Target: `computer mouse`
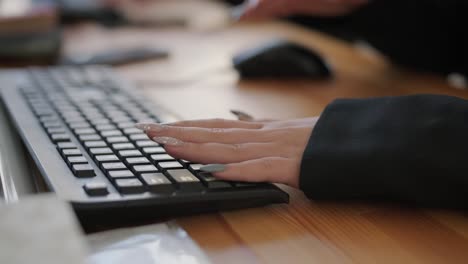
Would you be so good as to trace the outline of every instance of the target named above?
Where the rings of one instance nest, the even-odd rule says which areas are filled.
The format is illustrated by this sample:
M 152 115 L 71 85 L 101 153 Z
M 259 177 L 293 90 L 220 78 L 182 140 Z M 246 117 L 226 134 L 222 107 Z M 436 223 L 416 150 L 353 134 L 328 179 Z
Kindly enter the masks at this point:
M 248 79 L 276 78 L 285 79 L 326 79 L 332 76 L 331 68 L 324 58 L 315 51 L 297 44 L 288 41 L 280 40 L 276 40 L 242 52 L 233 58 L 233 63 L 235 68 L 239 73 L 241 78 Z

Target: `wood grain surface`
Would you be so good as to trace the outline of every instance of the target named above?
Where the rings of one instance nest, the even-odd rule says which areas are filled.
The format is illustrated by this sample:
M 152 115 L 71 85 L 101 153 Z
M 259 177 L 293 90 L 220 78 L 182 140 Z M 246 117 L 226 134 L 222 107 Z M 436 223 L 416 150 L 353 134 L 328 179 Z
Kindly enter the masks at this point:
M 442 77 L 400 70 L 390 64 L 380 55 L 368 49 L 364 49 L 300 27 L 278 22 L 252 24 L 240 24 L 214 31 L 189 31 L 183 28 L 147 29 L 123 28 L 109 29 L 83 24 L 66 30 L 65 53 L 85 53 L 122 47 L 146 46 L 168 48 L 172 54 L 168 60 L 152 61 L 119 67 L 118 71 L 128 79 L 138 84 L 141 90 L 161 105 L 166 107 L 181 118 L 187 119 L 221 117 L 230 119 L 229 109 L 240 109 L 257 117 L 281 119 L 319 115 L 326 105 L 336 98 L 356 98 L 423 93 L 448 94 L 468 98 L 468 92 L 450 87 Z M 468 263 L 468 216 L 466 212 L 405 208 L 395 205 L 342 203 L 318 203 L 307 199 L 300 191 L 281 186 L 291 194 L 291 204 L 195 216 L 177 219 L 214 263 L 455 263 Z M 240 82 L 230 65 L 231 57 L 238 52 L 275 38 L 287 38 L 319 51 L 328 61 L 336 74 L 332 81 L 262 81 Z

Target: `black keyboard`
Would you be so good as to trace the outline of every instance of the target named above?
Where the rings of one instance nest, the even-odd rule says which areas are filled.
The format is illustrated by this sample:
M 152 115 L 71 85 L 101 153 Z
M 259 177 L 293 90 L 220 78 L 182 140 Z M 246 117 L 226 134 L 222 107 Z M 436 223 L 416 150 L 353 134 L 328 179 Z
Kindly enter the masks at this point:
M 250 183 L 221 181 L 209 174 L 198 171 L 201 165 L 189 161 L 176 159 L 166 153 L 162 146 L 152 141 L 141 131 L 133 126 L 138 122 L 162 122 L 173 121 L 173 117 L 162 108 L 149 101 L 123 80 L 119 79 L 109 68 L 98 66 L 80 67 L 57 67 L 20 70 L 4 70 L 0 72 L 2 100 L 9 114 L 43 179 L 48 188 L 62 198 L 71 202 L 81 221 L 87 223 L 106 221 L 129 221 L 133 219 L 153 219 L 159 217 L 265 205 L 271 203 L 286 203 L 289 198 L 287 194 L 274 185 L 265 183 Z

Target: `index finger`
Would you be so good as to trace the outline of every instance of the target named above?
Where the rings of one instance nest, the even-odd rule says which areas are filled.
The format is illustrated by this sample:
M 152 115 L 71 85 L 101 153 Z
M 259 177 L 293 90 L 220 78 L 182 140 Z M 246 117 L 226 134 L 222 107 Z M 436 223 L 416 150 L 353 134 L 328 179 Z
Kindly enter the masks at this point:
M 258 122 L 242 121 L 223 119 L 204 119 L 202 120 L 189 120 L 174 122 L 165 125 L 183 127 L 189 127 L 210 128 L 231 128 L 254 129 L 261 129 L 264 125 Z

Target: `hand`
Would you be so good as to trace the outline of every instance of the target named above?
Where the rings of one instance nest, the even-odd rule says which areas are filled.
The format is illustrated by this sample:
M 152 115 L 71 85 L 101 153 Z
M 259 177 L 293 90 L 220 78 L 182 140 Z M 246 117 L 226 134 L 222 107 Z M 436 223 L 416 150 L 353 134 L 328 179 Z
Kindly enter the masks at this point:
M 124 7 L 127 5 L 139 5 L 150 4 L 159 0 L 101 0 L 97 2 L 100 3 L 106 6 L 109 6 L 117 8 L 120 7 Z
M 286 16 L 296 14 L 320 16 L 337 16 L 344 15 L 351 12 L 360 6 L 366 4 L 371 0 L 248 0 L 245 11 L 240 18 L 242 20 L 257 19 L 261 19 Z
M 302 156 L 318 117 L 284 121 L 262 122 L 251 122 L 217 119 L 205 120 L 183 121 L 164 125 L 158 124 L 138 124 L 137 127 L 144 130 L 148 137 L 163 145 L 170 156 L 203 164 L 216 164 L 207 166 L 207 170 L 220 179 L 235 181 L 283 183 L 297 188 L 299 184 L 299 175 Z

